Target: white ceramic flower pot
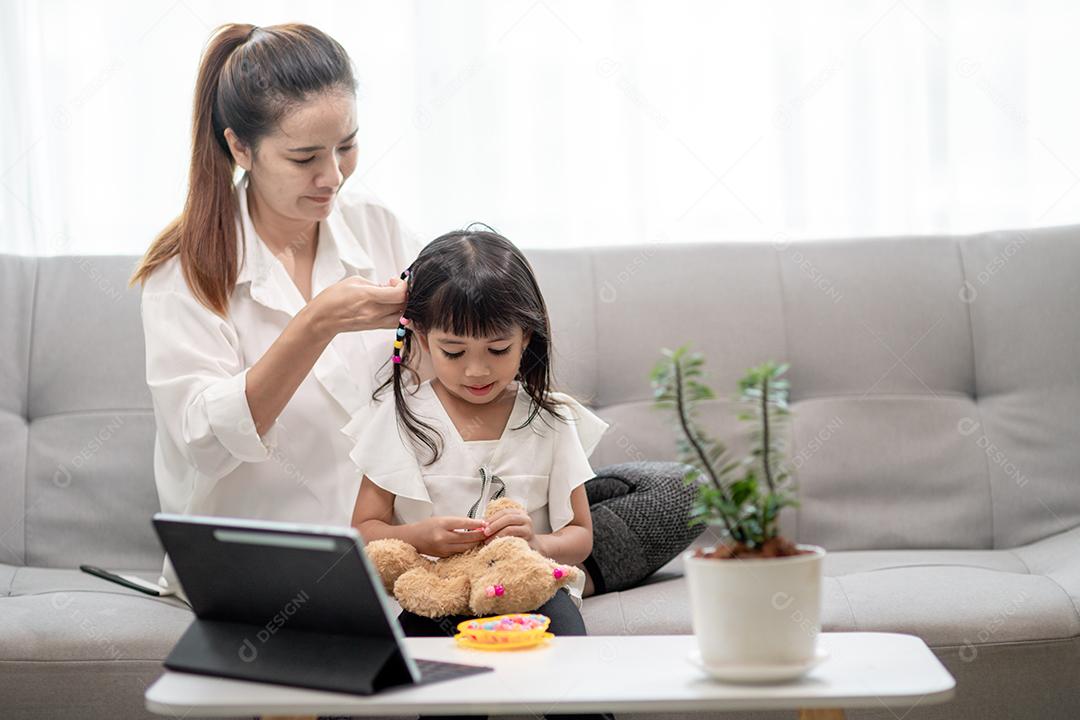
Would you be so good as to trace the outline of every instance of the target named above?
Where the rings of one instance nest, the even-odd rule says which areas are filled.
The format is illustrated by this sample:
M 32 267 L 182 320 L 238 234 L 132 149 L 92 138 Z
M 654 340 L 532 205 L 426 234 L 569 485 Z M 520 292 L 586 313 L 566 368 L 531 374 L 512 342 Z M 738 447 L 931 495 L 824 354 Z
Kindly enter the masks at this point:
M 695 557 L 692 551 L 684 555 L 694 632 L 700 653 L 700 663 L 714 676 L 723 679 L 749 681 L 781 680 L 802 675 L 820 659 L 817 649 L 817 638 L 820 632 L 822 569 L 825 550 L 817 546 L 799 545 L 799 549 L 812 552 L 790 557 L 754 559 L 708 559 Z

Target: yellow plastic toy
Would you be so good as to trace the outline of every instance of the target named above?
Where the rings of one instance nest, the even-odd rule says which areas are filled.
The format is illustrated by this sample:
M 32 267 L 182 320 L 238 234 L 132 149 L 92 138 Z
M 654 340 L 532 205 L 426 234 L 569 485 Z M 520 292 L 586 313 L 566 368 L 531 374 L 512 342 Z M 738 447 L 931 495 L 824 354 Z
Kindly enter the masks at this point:
M 458 644 L 463 647 L 482 650 L 495 651 L 517 650 L 535 647 L 554 637 L 552 633 L 546 632 L 551 620 L 546 616 L 534 613 L 528 614 L 516 613 L 463 621 L 456 626 L 459 632 L 454 637 Z

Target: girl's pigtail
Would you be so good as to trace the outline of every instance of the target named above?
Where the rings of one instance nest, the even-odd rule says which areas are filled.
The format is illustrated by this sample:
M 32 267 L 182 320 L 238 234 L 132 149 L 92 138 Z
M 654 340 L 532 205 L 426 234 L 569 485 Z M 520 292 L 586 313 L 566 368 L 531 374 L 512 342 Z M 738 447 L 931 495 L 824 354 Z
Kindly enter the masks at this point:
M 410 365 L 413 355 L 414 338 L 408 313 L 408 301 L 406 312 L 400 319 L 394 342 L 394 347 L 391 366 L 392 374 L 373 394 L 373 401 L 387 386 L 392 386 L 398 425 L 412 438 L 419 440 L 432 456 L 426 464 L 430 465 L 436 461 L 441 453 L 440 443 L 435 439 L 440 437 L 436 429 L 416 415 L 407 404 L 405 387 L 409 382 L 404 373 L 410 373 L 414 385 L 419 386 L 419 375 Z M 401 279 L 408 283 L 412 270 L 411 266 L 401 274 Z

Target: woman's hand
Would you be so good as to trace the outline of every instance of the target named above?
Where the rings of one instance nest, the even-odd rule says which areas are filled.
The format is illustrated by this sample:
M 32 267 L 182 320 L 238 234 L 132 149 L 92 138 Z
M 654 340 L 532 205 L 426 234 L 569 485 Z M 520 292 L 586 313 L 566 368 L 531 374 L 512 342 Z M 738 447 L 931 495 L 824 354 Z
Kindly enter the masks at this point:
M 305 309 L 309 314 L 311 325 L 317 337 L 329 340 L 339 333 L 385 328 L 396 328 L 400 317 L 404 312 L 406 300 L 406 283 L 397 278 L 391 279 L 387 285 L 378 285 L 358 276 L 350 276 L 326 288 L 310 301 Z
M 415 538 L 413 544 L 420 553 L 437 557 L 447 557 L 473 548 L 484 540 L 484 521 L 465 517 L 437 516 L 412 524 L 412 533 Z
M 405 307 L 407 285 L 399 279 L 392 279 L 385 285 L 378 285 L 357 276 L 350 276 L 324 289 L 298 313 L 265 353 L 252 365 L 245 379 L 245 390 L 250 412 L 257 433 L 261 436 L 267 432 L 329 344 L 338 333 L 383 328 L 395 328 Z
M 497 513 L 487 520 L 487 526 L 484 531 L 486 543 L 498 537 L 519 537 L 525 539 L 534 550 L 539 550 L 538 536 L 534 532 L 531 518 L 527 513 L 517 510 L 504 510 Z

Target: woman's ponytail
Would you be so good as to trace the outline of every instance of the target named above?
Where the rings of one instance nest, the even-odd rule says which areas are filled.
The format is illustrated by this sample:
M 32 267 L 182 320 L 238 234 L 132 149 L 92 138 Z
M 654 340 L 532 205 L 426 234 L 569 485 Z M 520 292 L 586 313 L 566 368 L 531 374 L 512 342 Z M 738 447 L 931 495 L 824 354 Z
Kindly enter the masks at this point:
M 211 38 L 203 55 L 196 83 L 192 125 L 192 155 L 187 196 L 183 212 L 155 239 L 132 279 L 132 283 L 144 282 L 163 262 L 179 254 L 185 280 L 195 296 L 202 304 L 222 316 L 227 313 L 229 297 L 235 285 L 239 262 L 236 232 L 237 200 L 233 183 L 235 164 L 224 138 L 217 102 L 219 85 L 227 61 L 236 49 L 244 44 L 254 29 L 253 25 L 231 24 L 219 28 Z

